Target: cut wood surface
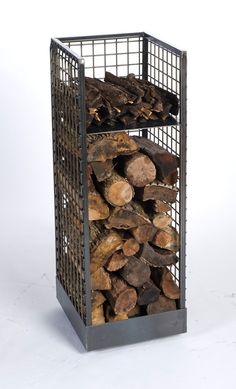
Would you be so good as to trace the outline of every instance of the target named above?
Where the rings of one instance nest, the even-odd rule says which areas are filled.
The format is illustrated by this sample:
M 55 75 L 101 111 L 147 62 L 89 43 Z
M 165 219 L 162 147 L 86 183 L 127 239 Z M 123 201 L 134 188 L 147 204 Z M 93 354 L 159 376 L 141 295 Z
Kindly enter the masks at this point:
M 105 323 L 105 319 L 104 314 L 103 307 L 101 304 L 100 306 L 92 307 L 92 325 L 98 325 L 103 324 Z
M 161 248 L 170 250 L 171 251 L 176 252 L 180 249 L 179 235 L 177 231 L 174 227 L 170 226 L 166 226 L 165 228 L 159 229 L 157 231 L 152 241 L 152 243 Z
M 129 312 L 136 305 L 137 301 L 137 294 L 135 288 L 132 287 L 125 282 L 125 280 L 116 275 L 111 274 L 112 289 L 108 291 L 105 292 L 107 298 L 116 314 L 121 314 Z
M 153 246 L 147 242 L 143 244 L 139 253 L 140 258 L 146 263 L 151 266 L 156 267 L 161 267 L 175 264 L 178 260 L 176 254 L 168 250 L 163 249 L 156 247 Z
M 97 161 L 91 162 L 92 168 L 98 182 L 101 182 L 105 180 L 111 176 L 112 175 L 113 167 L 113 163 L 111 159 L 107 159 L 105 162 Z
M 155 235 L 157 230 L 155 226 L 151 223 L 147 223 L 149 224 L 146 224 L 130 229 L 131 234 L 132 234 L 137 242 L 141 244 L 152 240 L 153 239 Z
M 135 307 L 128 312 L 128 318 L 139 316 L 141 314 L 141 310 L 139 305 L 137 304 Z
M 154 164 L 148 156 L 144 154 L 138 152 L 133 155 L 126 160 L 124 171 L 125 175 L 129 181 L 133 186 L 139 187 L 143 187 L 148 184 L 154 181 L 156 177 L 156 169 Z
M 93 290 L 107 290 L 111 289 L 111 280 L 108 272 L 106 272 L 104 268 L 101 267 L 93 273 L 91 275 L 91 286 Z
M 103 182 L 103 194 L 105 198 L 108 203 L 114 206 L 122 206 L 130 202 L 134 196 L 134 192 L 133 188 L 127 180 L 114 171 L 113 171 L 110 177 Z
M 111 272 L 116 271 L 122 268 L 128 262 L 128 258 L 122 253 L 124 252 L 118 251 L 120 252 L 115 252 L 108 260 L 105 265 L 104 265 L 107 270 Z
M 176 305 L 175 300 L 172 300 L 162 295 L 160 295 L 158 300 L 152 303 L 150 303 L 147 307 L 147 313 L 148 315 L 155 314 L 168 311 L 176 310 Z
M 157 168 L 157 178 L 162 181 L 163 179 L 169 184 L 173 185 L 177 181 L 177 177 L 176 172 L 179 165 L 179 158 L 167 151 L 159 145 L 155 143 L 149 139 L 142 137 L 134 136 L 134 138 L 139 145 L 141 150 L 147 154 L 152 160 L 155 164 Z
M 144 210 L 135 202 L 130 202 L 130 203 L 122 207 L 118 207 L 114 209 L 111 213 L 109 218 L 107 219 L 108 221 L 106 224 L 107 228 L 126 229 L 124 230 L 129 229 L 145 224 L 150 223 L 149 219 L 145 214 Z
M 142 286 L 138 288 L 138 304 L 141 305 L 146 305 L 155 301 L 158 300 L 160 294 L 160 290 L 154 283 L 150 278 L 149 280 L 145 282 Z
M 160 286 L 165 296 L 169 298 L 170 299 L 179 299 L 180 297 L 180 290 L 176 283 L 175 282 L 171 273 L 168 269 L 163 269 L 162 277 L 161 279 Z
M 172 220 L 171 216 L 168 215 L 164 213 L 157 213 L 153 218 L 152 222 L 155 227 L 159 229 L 162 229 L 166 227 L 171 225 Z
M 91 254 L 90 265 L 90 269 L 91 273 L 92 273 L 105 264 L 109 257 L 116 251 L 122 248 L 123 242 L 122 237 L 115 231 L 106 231 L 104 226 L 99 226 L 98 224 L 92 223 L 90 227 Z
M 138 195 L 143 201 L 152 200 L 159 200 L 164 201 L 168 203 L 174 203 L 176 200 L 178 191 L 174 188 L 167 186 L 154 183 L 144 187 L 144 188 L 139 190 Z
M 149 280 L 151 273 L 150 267 L 146 264 L 140 259 L 133 256 L 134 257 L 129 257 L 129 259 L 126 265 L 120 270 L 120 274 L 129 284 L 133 286 L 138 287 L 142 286 L 147 280 Z
M 113 159 L 119 155 L 128 155 L 138 151 L 139 147 L 135 140 L 127 134 L 123 132 L 124 133 L 105 134 L 97 136 L 95 135 L 89 135 L 88 138 L 89 142 L 88 147 L 88 154 L 87 158 L 88 162 L 100 161 L 103 162 L 109 159 Z
M 94 308 L 98 307 L 103 304 L 106 299 L 104 295 L 99 291 L 95 290 L 96 291 L 92 291 L 91 298 L 92 296 L 92 308 Z
M 133 238 L 130 238 L 125 241 L 122 248 L 123 249 L 123 253 L 128 257 L 135 255 L 138 251 L 139 251 L 140 247 L 139 243 Z

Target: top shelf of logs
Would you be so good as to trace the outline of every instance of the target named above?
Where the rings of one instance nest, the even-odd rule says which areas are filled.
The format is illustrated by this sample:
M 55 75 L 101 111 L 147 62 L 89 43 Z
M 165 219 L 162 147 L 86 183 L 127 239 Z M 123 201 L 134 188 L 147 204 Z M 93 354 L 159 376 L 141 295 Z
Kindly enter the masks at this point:
M 140 128 L 172 125 L 177 124 L 176 117 L 179 111 L 179 101 L 176 95 L 149 82 L 142 79 L 136 78 L 134 74 L 129 74 L 125 77 L 118 77 L 111 73 L 106 71 L 104 81 L 95 78 L 85 77 L 86 122 L 87 129 L 87 133 L 94 133 L 106 131 L 117 131 L 125 129 L 136 129 Z

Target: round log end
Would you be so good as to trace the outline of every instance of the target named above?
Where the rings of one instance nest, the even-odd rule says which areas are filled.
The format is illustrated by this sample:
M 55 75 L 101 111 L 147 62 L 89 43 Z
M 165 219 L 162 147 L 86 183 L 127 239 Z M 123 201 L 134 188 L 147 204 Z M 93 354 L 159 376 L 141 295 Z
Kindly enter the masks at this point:
M 110 203 L 115 206 L 122 206 L 129 203 L 132 200 L 134 193 L 133 189 L 129 182 L 123 181 L 117 181 L 110 186 L 107 191 L 107 199 L 108 197 Z
M 118 295 L 114 308 L 114 312 L 117 314 L 121 314 L 129 312 L 130 310 L 134 308 L 137 302 L 137 294 L 135 289 L 133 288 L 128 288 Z
M 136 153 L 129 161 L 127 161 L 125 168 L 125 172 L 126 176 L 131 184 L 134 186 L 139 187 L 143 187 L 148 184 L 152 183 L 155 180 L 156 176 L 156 168 L 154 164 L 149 157 L 145 155 L 140 153 Z

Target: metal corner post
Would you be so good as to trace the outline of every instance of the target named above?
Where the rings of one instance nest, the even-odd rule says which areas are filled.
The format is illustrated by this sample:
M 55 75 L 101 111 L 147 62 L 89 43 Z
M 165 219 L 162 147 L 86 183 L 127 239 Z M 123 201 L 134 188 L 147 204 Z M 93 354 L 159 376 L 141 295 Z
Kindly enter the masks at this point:
M 91 325 L 91 291 L 90 268 L 90 262 L 89 239 L 89 227 L 88 208 L 88 204 L 87 171 L 87 144 L 86 121 L 85 92 L 85 78 L 84 63 L 82 60 L 79 65 L 79 85 L 80 107 L 80 122 L 81 130 L 80 128 L 81 138 L 81 154 L 82 152 L 81 164 L 82 178 L 81 176 L 82 188 L 83 210 L 83 241 L 84 257 L 85 261 L 84 265 L 85 273 L 85 294 L 86 316 L 86 324 L 87 326 Z
M 185 308 L 186 292 L 186 229 L 186 175 L 187 173 L 186 168 L 187 132 L 187 69 L 187 51 L 182 51 L 180 59 L 180 81 L 181 85 L 180 96 L 180 158 L 180 221 L 180 234 L 181 238 L 180 251 L 180 289 L 181 293 L 180 298 L 180 308 Z
M 148 39 L 145 33 L 143 33 L 143 39 L 142 56 L 142 79 L 144 80 L 148 80 Z M 147 138 L 148 132 L 148 130 L 147 129 L 143 129 L 142 132 L 142 136 L 146 138 Z

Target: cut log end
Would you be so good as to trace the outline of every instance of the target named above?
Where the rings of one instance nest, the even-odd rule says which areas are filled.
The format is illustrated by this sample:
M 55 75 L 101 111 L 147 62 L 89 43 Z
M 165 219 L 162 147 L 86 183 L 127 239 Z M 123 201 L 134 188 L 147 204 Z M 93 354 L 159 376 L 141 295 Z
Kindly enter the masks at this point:
M 156 177 L 156 169 L 154 163 L 151 161 L 149 157 L 141 153 L 136 153 L 126 162 L 125 167 L 125 174 L 131 184 L 136 187 L 143 187 L 148 184 L 154 181 Z
M 169 311 L 176 310 L 176 305 L 175 301 L 168 298 L 162 295 L 160 295 L 158 300 L 149 304 L 147 307 L 147 313 L 148 315 L 160 313 Z
M 123 245 L 122 249 L 123 249 L 124 254 L 128 257 L 135 255 L 138 251 L 139 251 L 140 247 L 139 243 L 133 238 L 129 238 L 131 239 L 127 239 Z

